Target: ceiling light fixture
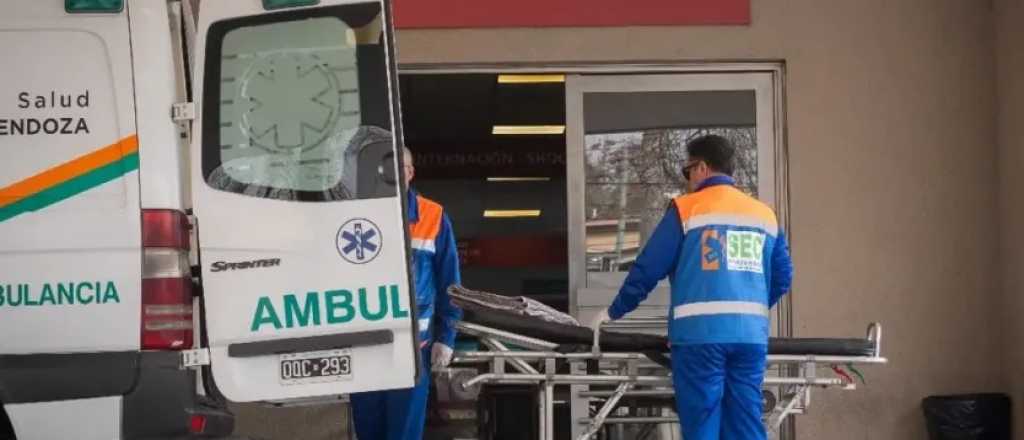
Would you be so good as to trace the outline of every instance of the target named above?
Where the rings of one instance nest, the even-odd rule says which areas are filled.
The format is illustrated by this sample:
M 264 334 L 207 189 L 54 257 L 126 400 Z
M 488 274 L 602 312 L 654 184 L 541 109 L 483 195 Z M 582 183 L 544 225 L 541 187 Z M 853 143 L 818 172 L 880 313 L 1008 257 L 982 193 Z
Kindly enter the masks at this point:
M 503 74 L 498 76 L 498 84 L 526 84 L 549 83 L 565 83 L 565 74 L 536 74 L 532 75 L 518 74 Z
M 483 214 L 484 218 L 514 218 L 535 217 L 539 217 L 541 214 L 541 210 L 485 210 Z
M 489 182 L 530 182 L 549 181 L 552 179 L 549 177 L 488 177 L 487 180 Z
M 565 125 L 497 125 L 493 127 L 492 134 L 497 135 L 563 135 L 565 132 Z

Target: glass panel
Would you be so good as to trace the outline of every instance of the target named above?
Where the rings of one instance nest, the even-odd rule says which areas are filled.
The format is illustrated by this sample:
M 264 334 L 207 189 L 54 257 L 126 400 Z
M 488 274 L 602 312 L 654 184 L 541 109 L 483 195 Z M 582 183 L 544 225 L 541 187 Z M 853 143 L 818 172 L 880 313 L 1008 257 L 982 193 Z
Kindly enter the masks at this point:
M 207 72 L 207 86 L 219 90 L 217 111 L 206 115 L 206 131 L 216 130 L 216 142 L 208 142 L 210 136 L 204 136 L 204 168 L 209 184 L 215 188 L 254 196 L 287 200 L 326 201 L 395 195 L 394 158 L 390 131 L 367 123 L 367 104 L 386 107 L 389 99 L 385 89 L 374 83 L 385 81 L 382 53 L 385 49 L 379 38 L 379 6 L 375 18 L 367 22 L 363 5 L 355 18 L 326 16 L 238 25 L 222 32 L 219 50 L 210 54 L 210 61 L 219 63 L 219 69 Z
M 508 295 L 524 295 L 561 310 L 568 310 L 568 245 L 566 139 L 564 135 L 494 135 L 493 126 L 565 125 L 566 90 L 562 82 L 536 83 L 506 83 L 495 74 L 468 73 L 464 74 L 404 74 L 400 76 L 404 140 L 415 155 L 416 173 L 412 185 L 425 196 L 441 203 L 452 222 L 459 249 L 463 283 L 470 288 Z
M 694 138 L 708 134 L 722 135 L 732 140 L 738 150 L 735 176 L 739 187 L 754 197 L 758 196 L 756 126 L 748 124 L 649 129 L 603 133 L 587 133 L 585 137 L 585 166 L 586 188 L 585 206 L 588 285 L 604 285 L 611 281 L 599 274 L 628 271 L 674 197 L 685 194 L 685 182 L 682 176 L 682 165 L 687 159 L 685 145 Z

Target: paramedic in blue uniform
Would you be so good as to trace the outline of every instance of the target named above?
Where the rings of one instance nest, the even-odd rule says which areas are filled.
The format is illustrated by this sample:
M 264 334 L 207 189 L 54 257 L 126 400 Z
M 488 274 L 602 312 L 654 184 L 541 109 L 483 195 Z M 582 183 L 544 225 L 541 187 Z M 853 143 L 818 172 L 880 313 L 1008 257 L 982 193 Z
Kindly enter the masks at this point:
M 668 277 L 671 285 L 671 303 L 669 328 L 674 386 L 683 438 L 687 440 L 755 440 L 767 438 L 761 419 L 763 384 L 769 335 L 769 310 L 791 287 L 792 265 L 786 241 L 775 214 L 770 208 L 736 188 L 732 176 L 736 151 L 726 138 L 710 135 L 695 139 L 686 146 L 690 157 L 682 169 L 690 192 L 674 200 L 632 267 L 612 305 L 593 320 L 591 327 L 619 318 L 635 309 L 663 277 Z
M 414 270 L 413 279 L 417 302 L 418 318 L 424 373 L 414 388 L 354 394 L 351 399 L 355 430 L 359 440 L 418 440 L 422 438 L 430 383 L 429 369 L 446 368 L 451 361 L 456 333 L 455 324 L 461 317 L 461 311 L 451 301 L 447 292 L 449 286 L 461 283 L 456 244 L 450 221 L 439 204 L 421 196 L 410 187 L 407 196 L 409 224 Z M 415 173 L 412 154 L 406 147 L 404 151 L 404 170 L 407 189 Z

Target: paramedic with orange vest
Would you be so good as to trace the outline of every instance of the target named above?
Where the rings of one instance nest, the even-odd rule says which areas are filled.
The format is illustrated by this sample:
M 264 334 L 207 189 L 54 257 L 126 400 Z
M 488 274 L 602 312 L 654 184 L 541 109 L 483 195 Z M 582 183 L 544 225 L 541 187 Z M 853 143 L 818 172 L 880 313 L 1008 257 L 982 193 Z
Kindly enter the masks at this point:
M 737 189 L 733 178 L 735 147 L 721 136 L 709 135 L 692 140 L 687 146 L 689 158 L 682 171 L 688 183 L 689 194 L 676 198 L 638 257 L 611 306 L 592 321 L 594 329 L 602 322 L 618 319 L 635 309 L 662 278 L 668 277 L 671 285 L 671 303 L 669 329 L 675 394 L 683 437 L 687 440 L 757 440 L 767 438 L 761 419 L 763 384 L 769 335 L 769 310 L 791 288 L 792 264 L 785 238 L 772 209 Z
M 409 226 L 414 269 L 413 280 L 417 303 L 419 336 L 423 371 L 445 368 L 451 362 L 456 334 L 455 324 L 461 319 L 461 310 L 451 302 L 447 292 L 449 287 L 461 282 L 456 244 L 451 224 L 441 205 L 422 196 L 410 188 L 407 195 Z M 430 382 L 430 374 L 424 373 L 415 387 L 408 389 L 360 393 L 352 395 L 352 410 L 356 434 L 360 440 L 420 440 L 423 433 Z M 415 173 L 412 153 L 406 148 L 404 152 L 404 171 L 407 189 Z

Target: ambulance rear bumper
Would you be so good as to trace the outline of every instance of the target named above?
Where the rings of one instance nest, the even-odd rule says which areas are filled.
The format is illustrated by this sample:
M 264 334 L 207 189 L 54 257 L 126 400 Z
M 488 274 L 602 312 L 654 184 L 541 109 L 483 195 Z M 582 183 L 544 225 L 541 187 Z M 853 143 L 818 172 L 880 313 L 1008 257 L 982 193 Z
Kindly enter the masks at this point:
M 234 418 L 219 402 L 197 394 L 196 370 L 180 369 L 180 353 L 171 351 L 147 352 L 116 352 L 61 354 L 0 355 L 0 403 L 7 405 L 66 401 L 115 396 L 121 396 L 121 438 L 172 438 L 221 437 L 230 435 L 234 427 Z M 201 432 L 194 432 L 196 427 L 202 427 Z
M 180 356 L 178 352 L 141 352 L 139 379 L 131 392 L 124 396 L 123 415 L 123 428 L 124 438 L 197 438 L 224 437 L 230 435 L 234 429 L 234 417 L 222 404 L 211 398 L 197 394 L 197 369 L 180 369 Z M 196 428 L 201 428 L 200 433 L 192 430 Z M 201 420 L 193 420 L 196 416 Z

